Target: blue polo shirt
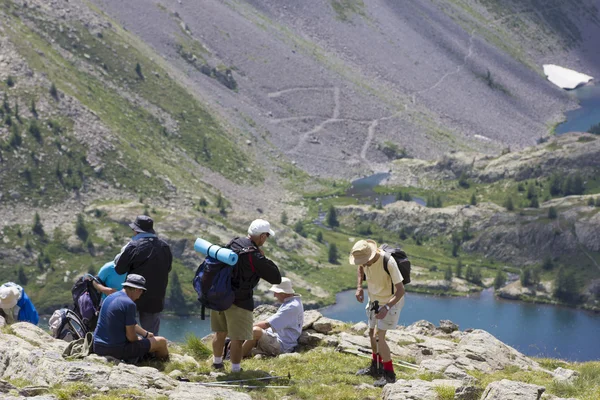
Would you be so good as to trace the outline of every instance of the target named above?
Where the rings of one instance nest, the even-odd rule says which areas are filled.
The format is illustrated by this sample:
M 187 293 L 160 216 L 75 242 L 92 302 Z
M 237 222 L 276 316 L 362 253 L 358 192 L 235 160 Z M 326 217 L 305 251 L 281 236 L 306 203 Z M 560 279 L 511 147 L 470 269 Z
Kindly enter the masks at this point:
M 124 345 L 128 342 L 126 335 L 126 326 L 136 325 L 136 305 L 127 295 L 124 291 L 119 291 L 108 296 L 102 305 L 96 329 L 94 333 L 94 344 L 100 344 L 106 347 L 120 347 Z
M 115 270 L 115 263 L 112 261 L 103 265 L 99 271 L 97 276 L 104 286 L 111 288 L 115 290 L 119 291 L 123 288 L 122 285 L 126 280 L 127 274 L 119 275 Z M 103 301 L 107 296 L 103 293 L 102 297 Z

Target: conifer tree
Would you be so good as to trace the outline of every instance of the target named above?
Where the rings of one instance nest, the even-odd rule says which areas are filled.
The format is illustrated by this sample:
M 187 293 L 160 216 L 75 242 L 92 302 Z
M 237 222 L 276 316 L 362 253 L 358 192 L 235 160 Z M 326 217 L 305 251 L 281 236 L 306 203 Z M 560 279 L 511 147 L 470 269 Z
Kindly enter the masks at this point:
M 32 228 L 32 232 L 37 235 L 40 236 L 44 236 L 44 232 L 42 222 L 41 224 L 41 219 L 37 211 L 34 216 L 34 220 Z
M 328 253 L 328 261 L 333 264 L 337 264 L 338 260 L 338 254 L 337 247 L 335 243 L 331 243 L 329 246 Z
M 323 241 L 323 235 L 321 231 L 319 230 L 316 235 L 316 240 L 320 243 L 324 242 Z
M 449 282 L 453 281 L 452 280 L 453 275 L 451 266 L 448 266 L 445 272 L 444 279 Z
M 281 215 L 280 220 L 281 224 L 286 225 L 287 225 L 288 221 L 288 217 L 286 211 L 284 210 Z
M 337 213 L 335 207 L 332 205 L 330 205 L 329 209 L 326 216 L 326 222 L 330 227 L 334 228 L 340 225 L 337 219 Z
M 169 297 L 170 307 L 175 313 L 179 315 L 183 315 L 187 314 L 186 303 L 181 286 L 177 272 L 173 271 L 170 284 L 170 290 Z
M 463 266 L 461 261 L 460 258 L 457 262 L 456 269 L 456 276 L 460 278 L 461 276 L 462 278 L 462 272 Z
M 28 281 L 28 279 L 23 269 L 23 267 L 20 267 L 18 271 L 18 280 L 19 284 L 23 286 L 27 285 Z
M 493 284 L 495 289 L 499 289 L 505 285 L 506 281 L 506 275 L 500 270 L 498 270 Z
M 477 205 L 477 200 L 476 195 L 477 194 L 473 193 L 470 200 L 470 205 L 474 206 Z

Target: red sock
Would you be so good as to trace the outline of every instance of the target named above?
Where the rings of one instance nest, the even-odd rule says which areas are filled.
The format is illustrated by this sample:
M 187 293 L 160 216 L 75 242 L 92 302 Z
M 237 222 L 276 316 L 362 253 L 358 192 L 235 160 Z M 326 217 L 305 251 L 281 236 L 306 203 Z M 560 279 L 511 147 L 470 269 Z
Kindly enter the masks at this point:
M 372 353 L 372 358 L 373 362 L 377 362 L 378 358 L 378 354 L 376 353 Z
M 393 367 L 392 360 L 385 362 L 383 362 L 383 367 L 385 371 L 394 371 Z

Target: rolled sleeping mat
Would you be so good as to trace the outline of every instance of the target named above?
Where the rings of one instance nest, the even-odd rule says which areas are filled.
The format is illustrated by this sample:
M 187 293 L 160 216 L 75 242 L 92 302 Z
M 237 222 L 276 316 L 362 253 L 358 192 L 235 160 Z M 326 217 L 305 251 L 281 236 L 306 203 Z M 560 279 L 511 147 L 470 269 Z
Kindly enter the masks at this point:
M 194 244 L 194 249 L 198 252 L 211 257 L 229 265 L 235 265 L 238 260 L 238 255 L 231 250 L 211 243 L 201 238 L 197 238 Z

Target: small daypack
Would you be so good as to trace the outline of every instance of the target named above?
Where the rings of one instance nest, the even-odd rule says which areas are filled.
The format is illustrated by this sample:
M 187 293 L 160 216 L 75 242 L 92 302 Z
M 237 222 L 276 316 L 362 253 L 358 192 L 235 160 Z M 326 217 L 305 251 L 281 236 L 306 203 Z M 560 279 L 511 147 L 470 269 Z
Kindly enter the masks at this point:
M 53 337 L 59 339 L 69 342 L 83 338 L 84 338 L 88 331 L 84 324 L 74 311 L 70 310 L 67 308 L 62 308 L 54 312 L 48 322 L 49 329 Z
M 387 274 L 391 276 L 388 268 L 388 264 L 390 257 L 393 257 L 397 264 L 400 272 L 403 278 L 403 285 L 410 283 L 411 264 L 406 253 L 399 247 L 395 248 L 387 244 L 382 244 L 380 249 L 384 251 L 384 258 L 383 263 L 384 269 Z M 392 290 L 391 288 L 392 296 L 394 293 L 394 286 L 392 283 Z M 363 273 L 363 280 L 366 280 L 366 274 Z
M 76 281 L 72 289 L 72 294 L 74 305 L 74 311 L 82 321 L 88 331 L 93 331 L 96 326 L 100 309 L 101 299 L 101 294 L 94 288 L 91 275 L 84 275 Z
M 235 294 L 232 288 L 232 276 L 235 265 L 231 266 L 209 256 L 207 256 L 205 260 L 201 263 L 196 271 L 193 281 L 193 285 L 198 295 L 198 300 L 201 304 L 201 319 L 205 320 L 205 308 L 217 311 L 224 311 L 230 308 L 235 299 Z M 250 267 L 255 271 L 252 260 L 251 254 L 259 249 L 252 246 L 236 251 L 239 257 L 245 254 L 249 254 Z

